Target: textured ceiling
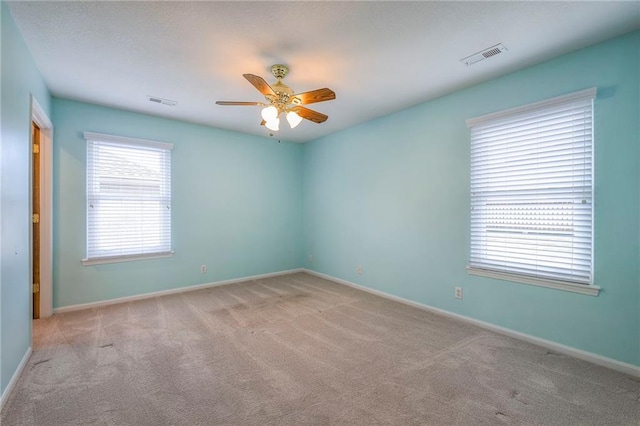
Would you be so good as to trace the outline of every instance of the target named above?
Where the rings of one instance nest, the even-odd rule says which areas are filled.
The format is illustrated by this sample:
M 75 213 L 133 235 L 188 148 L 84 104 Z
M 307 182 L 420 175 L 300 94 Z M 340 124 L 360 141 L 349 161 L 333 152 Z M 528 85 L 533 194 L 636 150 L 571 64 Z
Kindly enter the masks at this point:
M 9 7 L 51 92 L 56 96 L 189 121 L 267 137 L 268 131 L 260 125 L 260 108 L 215 106 L 215 100 L 263 101 L 262 97 L 242 76 L 243 72 L 256 74 L 273 83 L 269 68 L 274 63 L 288 64 L 291 73 L 284 81 L 298 93 L 328 86 L 336 92 L 338 99 L 309 106 L 331 117 L 321 125 L 306 121 L 293 130 L 283 123 L 276 137 L 302 143 L 462 88 L 640 28 L 640 2 L 398 2 L 125 2 L 9 2 Z M 459 59 L 501 42 L 509 52 L 466 68 Z M 175 108 L 147 102 L 147 95 L 178 101 Z

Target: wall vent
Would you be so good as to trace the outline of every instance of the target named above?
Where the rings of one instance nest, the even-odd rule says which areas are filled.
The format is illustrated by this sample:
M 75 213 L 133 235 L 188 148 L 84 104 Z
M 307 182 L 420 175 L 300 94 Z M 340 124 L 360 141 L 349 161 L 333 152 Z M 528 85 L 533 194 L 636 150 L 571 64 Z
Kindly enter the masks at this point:
M 148 101 L 165 105 L 169 106 L 173 106 L 177 105 L 177 101 L 170 100 L 157 97 L 149 96 L 147 96 Z
M 460 62 L 468 66 L 469 66 L 485 59 L 490 58 L 507 51 L 506 47 L 500 43 L 483 50 L 475 53 L 471 55 L 460 60 Z

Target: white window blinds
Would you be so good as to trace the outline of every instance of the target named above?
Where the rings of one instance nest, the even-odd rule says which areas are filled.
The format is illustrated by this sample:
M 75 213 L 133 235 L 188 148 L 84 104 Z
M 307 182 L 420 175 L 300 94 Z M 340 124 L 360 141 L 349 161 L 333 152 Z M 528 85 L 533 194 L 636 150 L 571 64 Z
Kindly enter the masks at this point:
M 172 144 L 84 132 L 88 144 L 87 149 L 87 259 L 114 258 L 155 254 L 166 254 L 171 252 L 171 154 Z
M 471 242 L 469 267 L 570 283 L 592 284 L 593 162 L 593 101 L 597 92 L 594 88 L 499 113 L 468 120 L 471 133 Z

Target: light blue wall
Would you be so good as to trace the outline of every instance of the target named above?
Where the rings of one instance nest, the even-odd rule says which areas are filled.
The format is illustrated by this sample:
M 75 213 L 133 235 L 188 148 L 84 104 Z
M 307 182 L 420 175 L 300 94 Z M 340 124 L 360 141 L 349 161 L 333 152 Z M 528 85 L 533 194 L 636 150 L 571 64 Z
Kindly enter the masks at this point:
M 0 1 L 1 27 L 1 108 L 0 117 L 1 127 L 0 152 L 1 164 L 0 187 L 0 218 L 1 222 L 0 245 L 1 254 L 0 273 L 0 391 L 4 392 L 18 365 L 30 345 L 31 339 L 30 232 L 30 202 L 29 198 L 31 145 L 30 138 L 30 125 L 31 121 L 30 98 L 33 94 L 46 113 L 50 116 L 50 95 L 5 3 Z
M 61 307 L 235 278 L 300 268 L 301 262 L 301 165 L 302 145 L 236 133 L 168 119 L 54 98 L 53 103 L 54 141 L 53 187 L 54 231 L 53 254 L 54 307 Z M 172 233 L 174 258 L 90 266 L 82 266 L 80 260 L 85 257 L 86 175 L 86 142 L 81 135 L 85 131 L 170 142 L 174 144 L 172 155 Z M 208 266 L 208 274 L 199 274 L 202 263 Z
M 302 266 L 436 307 L 640 366 L 640 67 L 639 63 L 640 33 L 625 36 L 453 94 L 301 146 L 161 118 L 60 99 L 51 98 L 6 6 L 2 1 L 2 103 L 0 209 L 2 225 L 0 275 L 0 388 L 3 392 L 30 343 L 29 242 L 29 96 L 32 92 L 54 123 L 54 308 L 294 268 Z M 605 289 L 598 298 L 471 276 L 465 274 L 469 237 L 469 137 L 464 120 L 472 117 L 593 86 L 600 90 L 596 105 L 596 206 L 595 265 L 596 283 Z M 79 261 L 85 254 L 85 144 L 83 130 L 173 142 L 173 233 L 175 254 L 174 258 L 85 267 Z M 453 286 L 464 286 L 465 299 L 453 299 Z M 199 274 L 199 265 L 208 264 L 209 274 Z M 364 266 L 364 275 L 354 273 L 357 264 Z M 307 255 L 314 255 L 314 263 L 307 263 Z
M 640 366 L 639 302 L 640 142 L 638 118 L 640 114 L 640 33 L 636 32 L 399 112 L 306 144 L 303 159 L 303 210 L 306 267 L 314 270 L 425 304 Z M 595 103 L 595 283 L 604 289 L 597 297 L 466 275 L 469 240 L 469 134 L 464 121 L 469 118 L 595 86 L 600 90 Z M 453 299 L 454 286 L 464 287 L 464 300 Z M 362 276 L 355 274 L 359 263 L 365 269 Z M 307 255 L 313 255 L 313 264 L 306 260 Z

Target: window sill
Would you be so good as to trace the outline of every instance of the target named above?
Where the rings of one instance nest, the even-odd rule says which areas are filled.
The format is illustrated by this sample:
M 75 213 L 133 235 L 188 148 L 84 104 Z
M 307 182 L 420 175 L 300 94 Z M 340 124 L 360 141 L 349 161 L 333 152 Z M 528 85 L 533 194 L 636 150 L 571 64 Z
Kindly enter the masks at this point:
M 554 280 L 524 276 L 476 268 L 467 267 L 467 274 L 509 281 L 549 288 L 593 296 L 598 296 L 601 289 L 600 287 L 593 285 L 580 284 Z
M 83 259 L 82 258 L 81 263 L 85 266 L 114 263 L 145 260 L 155 259 L 162 258 L 168 258 L 173 256 L 174 252 L 172 251 L 170 252 L 156 253 L 144 254 L 121 256 L 114 256 L 97 258 Z

